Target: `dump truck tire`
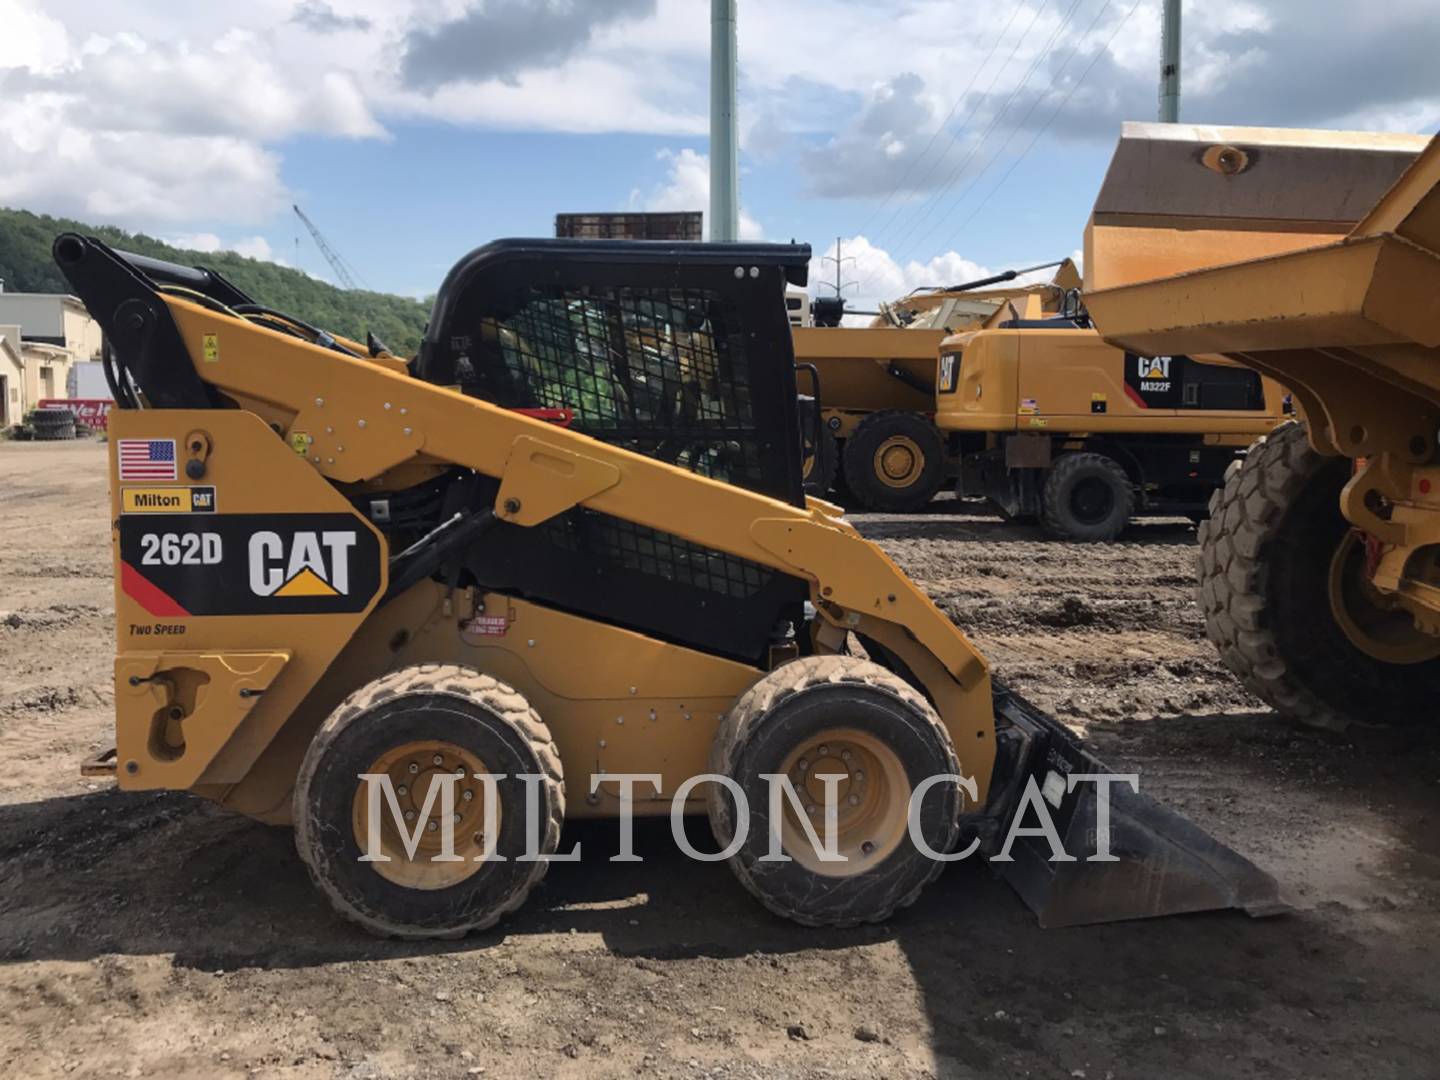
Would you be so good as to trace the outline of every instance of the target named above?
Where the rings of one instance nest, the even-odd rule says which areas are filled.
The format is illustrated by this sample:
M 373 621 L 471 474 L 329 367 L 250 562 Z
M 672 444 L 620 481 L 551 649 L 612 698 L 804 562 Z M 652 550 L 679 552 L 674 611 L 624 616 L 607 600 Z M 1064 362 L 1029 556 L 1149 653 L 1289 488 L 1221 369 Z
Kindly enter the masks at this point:
M 931 501 L 943 482 L 945 468 L 943 440 L 934 425 L 918 414 L 902 411 L 882 411 L 865 417 L 846 441 L 842 457 L 842 468 L 849 491 L 864 508 L 879 512 L 902 513 L 920 509 Z
M 1199 527 L 1199 596 L 1208 634 L 1226 664 L 1253 694 L 1288 718 L 1316 727 L 1342 731 L 1353 723 L 1434 721 L 1440 693 L 1440 660 L 1425 657 L 1410 663 L 1388 663 L 1359 649 L 1347 636 L 1332 608 L 1331 575 L 1337 553 L 1353 534 L 1339 507 L 1339 494 L 1352 472 L 1349 459 L 1321 455 L 1310 446 L 1303 423 L 1288 422 L 1258 442 L 1212 498 L 1210 518 Z
M 849 656 L 820 656 L 791 661 L 760 679 L 734 706 L 714 737 L 709 772 L 730 778 L 745 794 L 750 819 L 743 839 L 736 839 L 740 823 L 734 793 L 722 783 L 709 785 L 708 808 L 713 834 L 724 852 L 734 850 L 727 861 L 742 884 L 773 913 L 808 926 L 843 927 L 884 920 L 897 909 L 911 904 L 945 864 L 927 856 L 910 841 L 906 822 L 911 793 L 928 776 L 959 774 L 955 750 L 934 709 L 907 682 L 874 663 Z M 837 849 L 848 862 L 819 862 L 789 803 L 782 802 L 781 841 L 790 861 L 762 860 L 770 848 L 770 790 L 762 774 L 789 774 L 803 804 L 812 797 L 819 799 L 819 812 L 810 816 L 818 836 L 824 840 L 822 771 L 846 776 L 837 785 Z M 957 783 L 946 781 L 932 787 L 921 802 L 919 831 L 932 851 L 948 853 L 957 840 L 961 795 Z
M 821 425 L 817 453 L 817 448 L 808 437 L 805 441 L 803 470 L 804 490 L 806 494 L 822 498 L 826 497 L 834 483 L 839 464 L 839 447 L 834 434 L 827 425 Z
M 1109 542 L 1117 538 L 1127 526 L 1134 509 L 1134 491 L 1129 476 L 1118 462 L 1104 455 L 1095 453 L 1074 453 L 1061 456 L 1048 471 L 1042 489 L 1040 518 L 1043 529 L 1057 538 L 1080 542 Z
M 517 861 L 517 855 L 552 854 L 558 843 L 566 798 L 559 754 L 543 721 L 520 693 L 493 678 L 457 665 L 426 664 L 395 671 L 353 692 L 325 721 L 306 753 L 294 791 L 297 848 L 315 883 L 342 916 L 379 935 L 409 939 L 452 938 L 488 927 L 518 908 L 546 872 L 547 860 Z M 421 836 L 416 859 L 408 859 L 394 832 L 382 832 L 382 850 L 389 862 L 360 862 L 368 843 L 367 786 L 357 778 L 364 773 L 392 773 L 398 801 Z M 441 832 L 429 833 L 439 813 L 424 814 L 423 800 L 435 776 L 458 771 L 506 775 L 495 783 L 499 826 L 486 821 L 483 785 L 473 780 L 457 785 L 453 851 L 462 862 L 433 862 Z M 527 792 L 521 774 L 539 775 L 535 851 L 527 849 Z M 478 860 L 489 828 L 494 828 L 493 850 L 507 861 Z M 396 826 L 382 794 L 382 821 Z

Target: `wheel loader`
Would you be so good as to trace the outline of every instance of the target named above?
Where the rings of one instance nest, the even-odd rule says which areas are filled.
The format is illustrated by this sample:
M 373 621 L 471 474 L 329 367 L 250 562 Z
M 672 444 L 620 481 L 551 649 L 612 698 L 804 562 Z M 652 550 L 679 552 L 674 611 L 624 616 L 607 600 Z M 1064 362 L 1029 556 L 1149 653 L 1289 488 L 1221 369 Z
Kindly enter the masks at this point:
M 1199 523 L 1211 496 L 1252 441 L 1284 420 L 1288 395 L 1274 380 L 1219 357 L 1141 355 L 1108 345 L 1093 328 L 1076 291 L 1061 314 L 1046 315 L 1032 297 L 1029 309 L 1011 302 L 980 329 L 948 337 L 941 345 L 937 369 L 935 425 L 961 463 L 958 496 L 982 498 L 1008 520 L 1039 523 L 1049 535 L 1069 541 L 1100 542 L 1116 540 L 1134 517 L 1148 515 L 1186 516 Z
M 1432 720 L 1440 697 L 1440 456 L 1440 141 L 1417 136 L 1269 129 L 1126 125 L 1086 233 L 1099 275 L 1086 299 L 1101 333 L 1118 347 L 1147 353 L 1215 352 L 1281 381 L 1294 392 L 1301 417 L 1258 443 L 1217 492 L 1200 535 L 1199 594 L 1208 633 L 1226 662 L 1252 692 L 1284 715 L 1321 727 Z
M 342 916 L 379 935 L 446 938 L 490 926 L 522 904 L 558 851 L 566 819 L 705 814 L 735 877 L 771 911 L 806 925 L 844 926 L 887 918 L 940 873 L 939 855 L 985 857 L 1049 926 L 1238 906 L 1256 915 L 1277 909 L 1276 883 L 1262 870 L 1125 783 L 1089 783 L 1108 770 L 1064 727 L 997 684 L 974 646 L 837 507 L 803 494 L 796 377 L 783 291 L 805 281 L 808 247 L 515 239 L 490 243 L 460 260 L 441 286 L 417 357 L 336 336 L 252 299 L 214 272 L 123 254 L 92 238 L 65 233 L 53 245 L 58 265 L 106 334 L 106 371 L 116 397 L 108 438 L 116 609 L 116 747 L 84 766 L 130 790 L 181 789 L 267 823 L 293 824 L 298 852 L 315 884 Z M 829 859 L 812 844 L 823 817 Z
M 1058 267 L 1049 283 L 1017 286 L 1008 284 L 1027 271 L 1008 271 L 981 280 L 916 293 L 882 307 L 879 315 L 867 327 L 839 326 L 844 306 L 827 298 L 827 316 L 821 325 L 794 326 L 793 337 L 797 360 L 813 374 L 801 388 L 817 387 L 824 424 L 805 456 L 807 490 L 822 497 L 838 484 L 859 507 L 878 512 L 910 512 L 925 506 L 957 473 L 958 461 L 935 426 L 935 366 L 939 348 L 949 334 L 979 326 L 1010 301 L 1030 302 L 1047 313 L 1057 313 L 1066 293 L 1080 285 L 1080 275 L 1069 259 L 1030 271 Z

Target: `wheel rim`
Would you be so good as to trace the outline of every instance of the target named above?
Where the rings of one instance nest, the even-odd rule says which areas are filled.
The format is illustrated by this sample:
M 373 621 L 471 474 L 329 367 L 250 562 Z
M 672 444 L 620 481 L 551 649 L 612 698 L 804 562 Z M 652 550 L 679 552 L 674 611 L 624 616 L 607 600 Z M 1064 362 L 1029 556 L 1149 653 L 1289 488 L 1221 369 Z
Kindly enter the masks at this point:
M 1070 507 L 1075 517 L 1085 524 L 1096 524 L 1107 519 L 1113 511 L 1115 504 L 1115 494 L 1110 485 L 1100 478 L 1092 477 L 1085 477 L 1075 484 L 1070 494 Z
M 906 772 L 894 751 L 871 734 L 851 728 L 836 728 L 812 736 L 787 756 L 780 771 L 788 776 L 822 845 L 825 839 L 825 783 L 818 777 L 829 774 L 842 776 L 836 784 L 836 850 L 847 862 L 821 861 L 800 822 L 800 815 L 787 797 L 782 805 L 781 842 L 786 854 L 810 871 L 828 877 L 850 877 L 866 872 L 885 860 L 906 836 L 911 789 Z
M 481 869 L 486 836 L 498 835 L 502 814 L 497 800 L 494 822 L 486 822 L 484 788 L 473 776 L 490 773 L 480 758 L 464 748 L 442 740 L 411 741 L 387 751 L 375 760 L 365 772 L 388 775 L 407 828 L 413 831 L 419 821 L 420 834 L 413 859 L 408 855 L 393 813 L 381 795 L 380 852 L 390 860 L 369 862 L 376 873 L 397 885 L 423 890 L 445 889 L 471 877 Z M 444 831 L 440 826 L 441 800 L 438 790 L 429 816 L 421 816 L 431 786 L 443 775 L 465 773 L 456 786 L 453 828 L 453 851 L 462 861 L 433 861 L 442 852 Z M 358 783 L 353 803 L 352 822 L 356 842 L 363 853 L 367 850 L 369 833 L 368 783 Z
M 881 482 L 890 488 L 905 488 L 913 485 L 924 470 L 925 464 L 925 453 L 911 437 L 896 435 L 887 439 L 876 449 L 874 457 L 874 472 Z
M 1440 639 L 1417 629 L 1410 614 L 1374 586 L 1366 573 L 1366 550 L 1361 532 L 1348 528 L 1331 561 L 1328 583 L 1332 613 L 1348 640 L 1365 654 L 1386 663 L 1405 665 L 1420 663 L 1440 657 Z

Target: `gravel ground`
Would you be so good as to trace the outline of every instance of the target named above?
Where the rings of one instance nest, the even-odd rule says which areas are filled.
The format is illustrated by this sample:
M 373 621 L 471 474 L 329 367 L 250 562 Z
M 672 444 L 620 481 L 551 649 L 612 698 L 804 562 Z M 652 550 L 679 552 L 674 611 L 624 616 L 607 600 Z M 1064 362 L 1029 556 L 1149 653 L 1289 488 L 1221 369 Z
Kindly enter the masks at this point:
M 586 848 L 583 864 L 557 864 L 526 907 L 499 930 L 455 943 L 420 945 L 376 941 L 337 921 L 310 888 L 287 831 L 258 826 L 180 794 L 123 794 L 77 775 L 78 759 L 111 743 L 112 594 L 101 445 L 0 444 L 0 869 L 0 1076 L 368 1077 L 657 1076 L 662 1077 L 1414 1077 L 1438 1075 L 1440 745 L 1431 733 L 1368 732 L 1342 738 L 1293 730 L 1250 699 L 1212 655 L 1191 596 L 1194 530 L 1183 522 L 1145 523 L 1110 547 L 1063 546 L 944 501 L 924 515 L 854 519 L 924 587 L 1019 691 L 1087 733 L 1110 764 L 1141 770 L 1145 788 L 1276 874 L 1295 912 L 1264 921 L 1229 912 L 1066 931 L 1042 931 L 1015 896 L 980 866 L 954 867 L 891 924 L 846 932 L 804 931 L 772 918 L 746 897 L 724 866 L 683 862 L 663 826 L 636 829 L 643 864 L 610 865 L 614 830 L 592 825 L 569 830 Z

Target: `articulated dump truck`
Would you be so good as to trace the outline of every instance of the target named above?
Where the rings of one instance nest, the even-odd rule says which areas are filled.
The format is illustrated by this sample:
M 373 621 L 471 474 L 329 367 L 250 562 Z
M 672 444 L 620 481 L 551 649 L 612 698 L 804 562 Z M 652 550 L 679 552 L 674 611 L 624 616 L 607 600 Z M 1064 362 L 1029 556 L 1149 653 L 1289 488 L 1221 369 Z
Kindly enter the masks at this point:
M 1283 427 L 1255 446 L 1216 495 L 1200 537 L 1200 596 L 1209 635 L 1230 667 L 1257 696 L 1288 716 L 1320 727 L 1432 721 L 1440 705 L 1440 199 L 1440 142 L 1416 136 L 1127 124 L 1087 232 L 1087 266 L 1098 267 L 1086 301 L 1101 333 L 1117 346 L 1151 355 L 1213 351 L 1275 378 L 1292 390 L 1304 421 Z
M 86 765 L 128 790 L 181 789 L 262 821 L 293 825 L 300 858 L 338 913 L 375 933 L 412 938 L 463 935 L 515 911 L 543 875 L 566 819 L 708 814 L 719 856 L 766 908 L 803 924 L 841 926 L 887 918 L 939 874 L 942 856 L 986 859 L 1051 926 L 1231 907 L 1259 914 L 1277 909 L 1275 881 L 1235 852 L 1117 779 L 1063 726 L 996 684 L 977 649 L 836 507 L 803 494 L 795 364 L 782 293 L 805 278 L 808 247 L 503 240 L 466 255 L 440 286 L 420 354 L 407 362 L 377 343 L 341 339 L 252 299 L 214 272 L 131 256 L 69 233 L 54 243 L 56 262 L 104 330 L 115 403 L 109 434 L 116 610 L 116 748 Z

